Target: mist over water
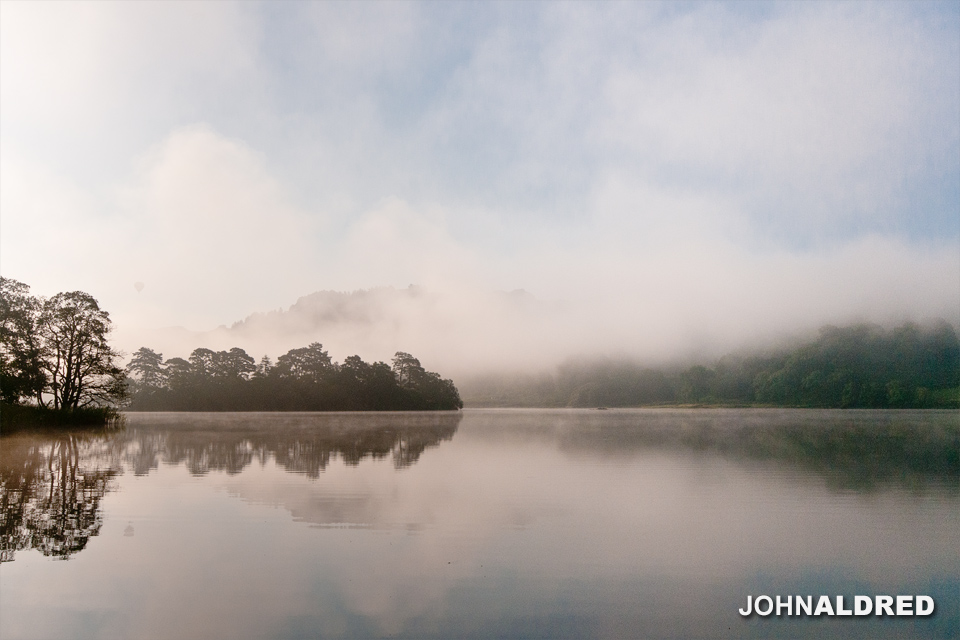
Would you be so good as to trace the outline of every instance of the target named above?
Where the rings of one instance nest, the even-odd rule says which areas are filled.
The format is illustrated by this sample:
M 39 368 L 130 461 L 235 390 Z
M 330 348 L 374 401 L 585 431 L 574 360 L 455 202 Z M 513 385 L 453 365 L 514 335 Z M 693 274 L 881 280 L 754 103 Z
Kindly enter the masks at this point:
M 0 454 L 0 562 L 0 632 L 4 637 L 253 638 L 337 637 L 456 638 L 790 637 L 801 638 L 951 638 L 956 630 L 960 478 L 956 411 L 636 410 L 474 410 L 420 413 L 178 413 L 130 414 L 125 430 L 101 433 L 52 432 L 5 435 Z M 747 594 L 925 594 L 936 599 L 937 615 L 920 618 L 740 617 Z

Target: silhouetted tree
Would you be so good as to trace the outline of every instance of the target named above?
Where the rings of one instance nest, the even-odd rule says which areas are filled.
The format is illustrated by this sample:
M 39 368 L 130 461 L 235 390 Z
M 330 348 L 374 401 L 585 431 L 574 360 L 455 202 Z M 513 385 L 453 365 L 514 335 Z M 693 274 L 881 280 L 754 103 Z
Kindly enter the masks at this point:
M 134 354 L 126 369 L 129 390 L 132 396 L 131 408 L 135 410 L 155 410 L 163 405 L 163 396 L 168 392 L 167 385 L 167 373 L 164 367 L 162 355 L 146 347 L 141 347 Z
M 38 323 L 43 371 L 47 378 L 54 409 L 73 409 L 86 406 L 115 404 L 126 396 L 123 371 L 114 362 L 119 355 L 108 345 L 107 336 L 111 328 L 109 314 L 100 308 L 96 300 L 85 292 L 76 291 L 57 294 L 43 303 Z
M 156 391 L 164 387 L 166 383 L 166 374 L 163 367 L 163 360 L 162 355 L 146 347 L 142 347 L 134 353 L 130 362 L 126 368 L 128 375 L 134 382 L 134 391 Z
M 214 375 L 216 353 L 208 348 L 197 348 L 190 354 L 189 361 L 193 372 L 197 377 L 202 378 Z
M 397 352 L 392 360 L 393 370 L 401 387 L 410 387 L 415 386 L 420 374 L 424 371 L 419 361 L 408 353 L 402 352 Z
M 158 391 L 137 383 L 131 410 L 264 410 L 330 411 L 334 410 L 450 410 L 462 408 L 462 402 L 453 382 L 423 369 L 415 357 L 400 353 L 404 384 L 389 366 L 382 362 L 366 363 L 358 356 L 349 356 L 342 365 L 332 361 L 319 342 L 306 347 L 291 350 L 279 358 L 275 367 L 265 355 L 258 367 L 241 347 L 217 352 L 204 348 L 193 350 L 189 361 L 178 358 L 169 359 L 160 370 L 160 355 L 147 348 L 140 349 L 128 369 L 140 380 L 144 377 L 143 370 L 164 372 L 165 386 Z
M 288 377 L 311 380 L 317 382 L 323 379 L 331 370 L 331 360 L 327 352 L 323 350 L 322 344 L 315 342 L 306 347 L 294 349 L 279 357 L 273 371 L 277 375 L 281 377 Z
M 264 355 L 256 367 L 253 375 L 259 378 L 263 378 L 269 375 L 273 367 L 271 360 L 267 355 Z
M 4 402 L 15 404 L 28 397 L 39 402 L 47 382 L 43 371 L 39 339 L 37 328 L 41 305 L 40 301 L 29 294 L 29 287 L 21 282 L 0 276 L 0 396 Z
M 167 382 L 170 389 L 176 391 L 181 390 L 190 386 L 195 382 L 196 377 L 192 363 L 182 358 L 177 357 L 167 360 L 165 363 L 167 378 Z

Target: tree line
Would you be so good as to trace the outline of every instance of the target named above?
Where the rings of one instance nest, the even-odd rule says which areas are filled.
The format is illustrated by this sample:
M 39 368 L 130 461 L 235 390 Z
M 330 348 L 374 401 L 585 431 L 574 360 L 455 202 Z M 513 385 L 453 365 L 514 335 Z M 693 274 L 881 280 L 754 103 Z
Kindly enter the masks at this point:
M 166 359 L 146 346 L 136 351 L 126 370 L 116 364 L 121 356 L 108 342 L 111 325 L 110 316 L 91 295 L 81 291 L 63 292 L 48 298 L 31 295 L 27 284 L 0 276 L 0 395 L 4 428 L 23 423 L 103 423 L 115 415 L 115 409 L 126 406 L 129 410 L 262 411 L 398 410 L 451 410 L 463 407 L 455 383 L 423 368 L 415 356 L 398 351 L 389 366 L 384 362 L 366 363 L 358 356 L 347 357 L 342 364 L 333 361 L 319 343 L 288 351 L 273 364 L 265 355 L 258 364 L 241 347 L 219 352 L 199 347 L 187 358 Z
M 158 353 L 144 346 L 136 351 L 126 369 L 131 397 L 129 411 L 366 411 L 389 410 L 453 410 L 462 408 L 463 404 L 453 382 L 423 368 L 418 359 L 405 352 L 396 352 L 391 365 L 381 362 L 367 363 L 356 355 L 348 357 L 341 363 L 334 362 L 320 344 L 315 342 L 305 347 L 292 349 L 273 362 L 265 355 L 258 363 L 240 347 L 217 351 L 205 348 L 195 349 L 187 359 L 177 357 L 166 360 Z
M 121 404 L 126 396 L 124 371 L 116 364 L 120 355 L 107 343 L 112 320 L 91 295 L 80 291 L 62 292 L 48 298 L 31 296 L 27 284 L 0 276 L 0 396 L 5 406 L 5 414 L 17 413 L 16 408 L 26 406 L 62 415 L 71 414 L 104 419 L 107 415 L 103 408 Z
M 555 374 L 504 377 L 495 376 L 465 381 L 462 390 L 470 406 L 610 407 L 656 405 L 721 405 L 843 408 L 960 408 L 960 342 L 953 327 L 942 320 L 926 328 L 910 322 L 889 330 L 868 323 L 846 327 L 824 326 L 814 341 L 764 356 L 728 355 L 711 364 L 679 368 L 654 369 L 626 361 L 602 360 L 570 360 L 559 367 Z
M 117 365 L 120 355 L 107 343 L 112 321 L 91 295 L 80 291 L 64 292 L 49 298 L 31 296 L 26 284 L 0 276 L 0 397 L 5 428 L 22 411 L 34 422 L 44 413 L 103 422 L 113 409 L 129 401 L 130 410 L 262 411 L 395 410 L 459 409 L 464 405 L 455 384 L 426 369 L 409 353 L 397 352 L 391 363 L 367 363 L 354 355 L 335 363 L 319 343 L 288 351 L 274 363 L 265 355 L 258 363 L 239 346 L 225 351 L 196 348 L 188 359 L 164 357 L 145 346 L 135 353 L 126 371 Z M 866 323 L 847 327 L 825 326 L 814 341 L 765 356 L 725 356 L 711 365 L 697 365 L 682 369 L 654 369 L 621 360 L 568 361 L 553 375 L 492 377 L 468 382 L 466 396 L 472 406 L 628 406 L 694 404 L 858 408 L 960 408 L 960 341 L 953 326 L 942 321 L 925 327 L 910 322 L 890 330 Z

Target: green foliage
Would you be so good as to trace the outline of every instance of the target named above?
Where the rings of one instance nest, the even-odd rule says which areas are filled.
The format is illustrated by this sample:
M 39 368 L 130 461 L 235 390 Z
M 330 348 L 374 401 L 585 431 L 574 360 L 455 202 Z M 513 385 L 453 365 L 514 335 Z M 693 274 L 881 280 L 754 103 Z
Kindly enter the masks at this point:
M 130 409 L 148 411 L 172 410 L 185 411 L 289 411 L 394 410 L 451 410 L 463 408 L 454 383 L 422 368 L 418 360 L 409 354 L 397 352 L 393 368 L 382 362 L 366 363 L 358 355 L 350 356 L 341 364 L 333 362 L 320 343 L 313 343 L 307 347 L 293 349 L 278 358 L 275 366 L 265 355 L 258 364 L 242 349 L 235 347 L 226 352 L 201 348 L 194 350 L 189 359 L 173 358 L 164 362 L 159 354 L 145 347 L 136 352 L 127 369 L 133 392 Z
M 760 403 L 798 406 L 855 408 L 860 407 L 916 408 L 958 406 L 938 392 L 960 385 L 960 346 L 954 329 L 943 321 L 925 330 L 910 322 L 888 332 L 875 325 L 860 325 L 844 328 L 829 326 L 822 328 L 818 339 L 791 352 L 760 363 L 762 370 L 755 379 L 755 400 Z
M 541 373 L 537 375 L 519 374 L 502 376 L 488 375 L 468 380 L 465 394 L 471 406 L 528 407 L 598 407 L 637 406 L 674 403 L 678 396 L 672 381 L 664 372 L 638 366 L 628 361 L 600 360 L 572 360 L 562 365 L 556 375 Z
M 680 370 L 655 371 L 632 363 L 606 360 L 570 361 L 560 367 L 556 375 L 491 377 L 466 381 L 468 403 L 474 406 L 540 406 L 607 407 L 681 404 L 746 406 L 753 405 L 840 408 L 960 408 L 960 342 L 952 326 L 942 321 L 923 328 L 910 322 L 892 330 L 865 324 L 842 328 L 823 326 L 816 340 L 766 357 L 724 356 L 712 366 L 700 364 Z

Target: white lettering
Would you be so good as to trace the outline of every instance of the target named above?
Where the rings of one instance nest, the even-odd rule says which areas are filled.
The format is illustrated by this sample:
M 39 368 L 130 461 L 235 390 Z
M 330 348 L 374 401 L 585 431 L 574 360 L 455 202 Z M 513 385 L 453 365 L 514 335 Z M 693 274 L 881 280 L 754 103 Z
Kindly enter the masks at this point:
M 777 595 L 776 598 L 776 615 L 778 616 L 782 615 L 781 610 L 785 608 L 788 616 L 793 616 L 792 601 L 792 597 L 787 595 L 785 603 L 781 601 L 781 596 Z
M 916 598 L 916 615 L 920 615 L 925 616 L 930 615 L 933 613 L 935 605 L 933 598 L 925 595 L 918 595 Z
M 754 605 L 754 609 L 757 614 L 761 616 L 765 616 L 769 615 L 772 611 L 774 606 L 772 599 L 766 595 L 762 595 L 757 598 Z M 765 611 L 761 611 L 761 601 L 766 600 L 767 605 L 768 605 Z
M 935 602 L 933 597 L 925 595 L 879 595 L 873 596 L 857 595 L 853 596 L 853 603 L 844 602 L 846 596 L 838 595 L 834 597 L 823 595 L 819 596 L 814 608 L 812 595 L 803 596 L 797 595 L 777 596 L 761 595 L 757 596 L 747 595 L 745 607 L 738 609 L 739 614 L 745 618 L 755 614 L 764 618 L 774 613 L 778 617 L 799 615 L 816 616 L 869 616 L 873 613 L 877 616 L 929 616 L 935 611 Z
M 824 613 L 830 616 L 835 616 L 829 597 L 824 595 L 825 596 L 820 596 L 814 615 L 818 616 Z
M 897 615 L 913 615 L 912 608 L 913 604 L 912 603 L 913 597 L 911 596 L 900 595 L 896 597 L 896 609 Z
M 894 616 L 891 606 L 894 600 L 892 596 L 880 595 L 875 597 L 876 607 L 876 616 L 887 615 Z
M 852 610 L 843 608 L 843 596 L 839 595 L 836 598 L 837 606 L 836 611 L 836 615 L 844 616 L 852 614 Z

